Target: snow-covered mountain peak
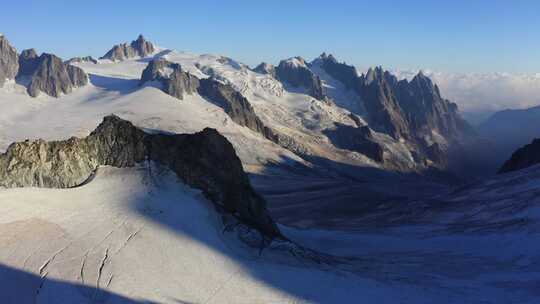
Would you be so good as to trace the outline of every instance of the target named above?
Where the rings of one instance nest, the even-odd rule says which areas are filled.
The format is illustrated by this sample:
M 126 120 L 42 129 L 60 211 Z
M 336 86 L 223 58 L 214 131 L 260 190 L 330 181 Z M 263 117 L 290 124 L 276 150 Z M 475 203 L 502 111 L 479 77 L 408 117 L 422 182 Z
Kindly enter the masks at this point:
M 303 58 L 299 56 L 295 56 L 284 60 L 282 62 L 283 64 L 291 66 L 296 68 L 301 67 L 307 67 L 306 61 Z
M 137 38 L 137 39 L 128 44 L 129 43 L 123 43 L 116 45 L 103 56 L 99 59 L 108 59 L 114 61 L 120 61 L 128 59 L 137 57 L 142 58 L 152 55 L 156 53 L 157 49 L 151 42 L 146 40 L 141 33 Z

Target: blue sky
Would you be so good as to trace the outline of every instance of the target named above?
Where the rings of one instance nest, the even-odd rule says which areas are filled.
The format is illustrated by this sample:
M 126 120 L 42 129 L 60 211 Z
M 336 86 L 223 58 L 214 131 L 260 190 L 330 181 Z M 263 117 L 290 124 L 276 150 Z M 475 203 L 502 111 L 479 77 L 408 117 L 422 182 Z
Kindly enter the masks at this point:
M 324 51 L 335 54 L 338 59 L 363 67 L 379 65 L 389 68 L 425 68 L 453 72 L 492 72 L 533 73 L 540 72 L 540 1 L 534 0 L 453 0 L 363 1 L 343 0 L 321 1 L 288 0 L 262 1 L 253 0 L 147 1 L 33 1 L 4 1 L 0 29 L 18 50 L 33 47 L 40 51 L 52 52 L 65 58 L 89 54 L 97 57 L 104 54 L 113 44 L 134 39 L 140 33 L 161 46 L 200 53 L 212 53 L 226 55 L 251 65 L 264 61 L 275 63 L 284 58 L 300 55 L 310 60 Z

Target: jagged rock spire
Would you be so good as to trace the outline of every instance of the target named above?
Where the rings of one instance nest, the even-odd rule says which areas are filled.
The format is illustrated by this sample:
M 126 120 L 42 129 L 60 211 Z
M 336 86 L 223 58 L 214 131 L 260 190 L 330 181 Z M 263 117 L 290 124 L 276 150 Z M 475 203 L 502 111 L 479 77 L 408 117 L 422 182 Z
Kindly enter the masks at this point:
M 137 38 L 137 39 L 131 42 L 130 44 L 124 43 L 116 45 L 103 56 L 99 59 L 107 59 L 115 61 L 120 61 L 135 57 L 146 57 L 150 55 L 155 52 L 155 48 L 153 44 L 145 39 L 141 33 Z
M 0 34 L 0 87 L 2 87 L 6 79 L 13 79 L 16 77 L 19 67 L 18 58 L 18 54 L 16 50 L 9 42 L 6 37 Z

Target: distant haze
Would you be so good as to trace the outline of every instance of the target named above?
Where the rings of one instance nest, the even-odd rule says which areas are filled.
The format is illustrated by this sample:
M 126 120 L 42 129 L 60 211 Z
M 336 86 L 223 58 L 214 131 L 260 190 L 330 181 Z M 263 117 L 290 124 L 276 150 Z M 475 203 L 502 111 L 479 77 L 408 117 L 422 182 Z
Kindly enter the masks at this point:
M 424 74 L 430 77 L 439 87 L 444 97 L 458 104 L 461 111 L 468 113 L 489 113 L 506 109 L 521 109 L 530 107 L 540 105 L 540 73 L 534 74 L 485 73 L 454 73 L 438 72 L 427 70 L 423 70 Z M 397 70 L 393 71 L 399 78 L 404 78 L 411 79 L 419 71 L 407 70 Z

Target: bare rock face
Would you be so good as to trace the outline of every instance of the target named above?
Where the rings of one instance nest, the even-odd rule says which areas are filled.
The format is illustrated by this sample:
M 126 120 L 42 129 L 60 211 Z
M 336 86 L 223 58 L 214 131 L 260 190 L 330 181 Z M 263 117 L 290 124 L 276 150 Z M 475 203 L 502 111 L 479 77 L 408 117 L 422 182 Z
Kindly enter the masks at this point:
M 282 236 L 278 228 L 268 214 L 264 200 L 252 188 L 232 145 L 216 130 L 207 128 L 198 133 L 170 135 L 160 134 L 148 134 L 126 121 L 112 115 L 104 118 L 103 122 L 86 138 L 72 138 L 68 140 L 48 142 L 41 140 L 12 143 L 4 154 L 0 154 L 0 186 L 9 187 L 40 187 L 65 188 L 81 185 L 99 165 L 108 165 L 118 167 L 130 167 L 147 160 L 155 161 L 167 167 L 178 175 L 187 185 L 201 190 L 208 199 L 214 203 L 219 210 L 235 215 L 240 221 L 256 228 L 266 236 L 272 238 Z
M 355 67 L 342 63 L 338 62 L 336 58 L 331 54 L 322 53 L 315 61 L 320 61 L 322 67 L 328 75 L 344 84 L 346 88 L 354 90 L 358 83 L 358 76 L 359 76 Z
M 64 62 L 67 64 L 80 63 L 89 62 L 95 64 L 96 64 L 99 62 L 91 56 L 87 56 L 83 57 L 74 57 Z
M 37 54 L 35 49 L 27 49 L 22 51 L 19 57 L 19 67 L 18 76 L 31 76 L 37 69 L 39 62 L 39 58 Z
M 473 129 L 461 118 L 458 112 L 457 105 L 441 97 L 439 89 L 432 81 L 421 72 L 410 81 L 404 80 L 398 80 L 395 76 L 379 67 L 369 69 L 365 75 L 358 75 L 355 68 L 344 63 L 340 63 L 331 55 L 323 54 L 317 59 L 326 73 L 343 83 L 345 87 L 356 92 L 362 99 L 368 115 L 369 124 L 377 131 L 386 133 L 395 138 L 403 138 L 414 141 L 421 140 L 424 135 L 434 131 L 450 140 L 458 139 L 471 134 Z
M 386 133 L 395 138 L 403 137 L 410 140 L 409 131 L 406 118 L 401 109 L 397 97 L 394 93 L 393 87 L 397 84 L 397 79 L 389 73 L 384 71 L 379 67 L 369 70 L 365 76 L 363 75 L 359 78 L 358 85 L 356 90 L 362 98 L 366 109 L 368 112 L 369 125 L 377 131 Z
M 154 53 L 155 49 L 154 45 L 143 37 L 143 35 L 139 35 L 137 39 L 131 42 L 130 44 L 124 43 L 116 45 L 103 56 L 99 59 L 109 59 L 113 61 L 120 61 L 131 58 L 136 57 L 145 57 Z
M 161 89 L 166 93 L 181 100 L 183 99 L 184 94 L 189 94 L 198 93 L 201 97 L 205 98 L 212 103 L 222 108 L 227 115 L 231 118 L 233 122 L 246 127 L 260 134 L 267 139 L 285 148 L 302 155 L 307 153 L 306 148 L 297 143 L 294 139 L 284 134 L 279 133 L 264 125 L 247 99 L 229 84 L 225 84 L 214 78 L 199 79 L 189 73 L 182 71 L 181 66 L 163 59 L 153 59 L 147 66 L 141 75 L 140 86 L 151 81 L 158 81 L 161 85 Z
M 183 101 L 184 94 L 190 95 L 196 92 L 199 86 L 199 79 L 190 73 L 183 71 L 179 64 L 170 62 L 164 59 L 155 59 L 151 61 L 143 71 L 140 81 L 140 85 L 150 81 L 156 81 L 160 82 L 162 86 L 161 89 L 166 93 Z
M 314 98 L 321 100 L 325 99 L 325 93 L 320 78 L 312 72 L 303 58 L 299 57 L 296 57 L 281 61 L 275 71 L 277 79 L 294 87 L 307 89 L 307 93 Z
M 50 96 L 57 97 L 61 94 L 69 94 L 74 88 L 86 85 L 88 82 L 88 77 L 84 71 L 80 68 L 63 63 L 60 58 L 52 54 L 43 53 L 38 59 L 37 69 L 32 73 L 32 77 L 27 90 L 30 96 L 34 97 L 38 96 L 40 92 L 43 92 Z
M 540 163 L 540 138 L 536 138 L 531 143 L 524 146 L 513 153 L 510 159 L 505 162 L 498 172 L 499 173 L 505 173 L 523 169 Z
M 249 101 L 239 92 L 230 85 L 224 84 L 213 78 L 202 79 L 200 80 L 195 76 L 183 71 L 180 65 L 163 59 L 153 59 L 146 67 L 141 76 L 140 85 L 144 84 L 151 81 L 157 81 L 161 83 L 162 89 L 165 93 L 182 100 L 185 94 L 189 95 L 196 93 L 222 108 L 234 122 L 242 126 L 245 126 L 256 132 L 260 133 L 267 138 L 274 140 L 275 137 L 271 130 L 264 125 L 255 113 Z
M 273 140 L 274 138 L 273 132 L 267 127 L 265 126 L 256 114 L 253 108 L 249 102 L 241 93 L 237 91 L 231 86 L 210 78 L 200 80 L 200 86 L 198 89 L 199 94 L 204 97 L 223 108 L 226 113 L 230 116 L 233 121 L 242 126 L 245 126 L 254 131 L 260 133 L 267 138 Z
M 0 88 L 4 85 L 6 79 L 15 79 L 18 72 L 19 67 L 18 58 L 18 54 L 15 48 L 11 46 L 8 40 L 0 33 Z
M 373 137 L 372 131 L 368 126 L 354 127 L 341 124 L 336 124 L 336 128 L 323 131 L 324 134 L 330 139 L 334 146 L 339 147 L 337 148 L 358 152 L 379 163 L 384 162 L 384 152 L 383 148 Z
M 472 133 L 472 128 L 459 116 L 457 105 L 442 98 L 438 86 L 432 83 L 431 79 L 420 72 L 409 82 L 402 80 L 397 83 L 397 97 L 401 108 L 407 120 L 410 132 L 417 136 L 422 133 L 426 133 L 433 129 L 445 137 L 451 139 L 461 138 Z
M 265 63 L 267 62 L 263 62 L 253 69 L 253 71 L 261 74 L 265 74 L 270 75 L 275 78 L 276 76 L 276 71 L 275 67 L 271 64 Z

